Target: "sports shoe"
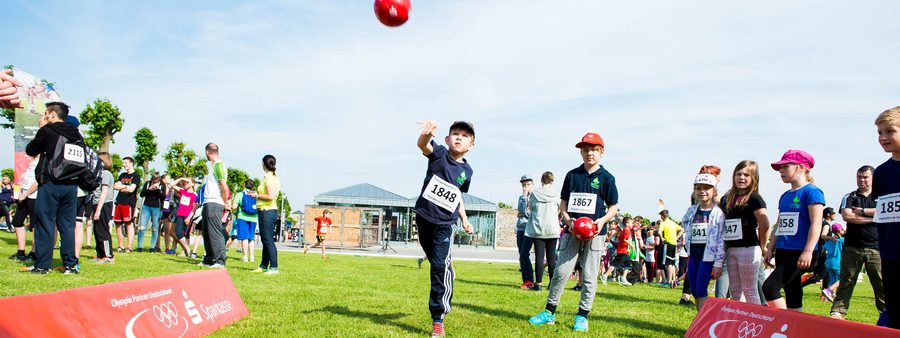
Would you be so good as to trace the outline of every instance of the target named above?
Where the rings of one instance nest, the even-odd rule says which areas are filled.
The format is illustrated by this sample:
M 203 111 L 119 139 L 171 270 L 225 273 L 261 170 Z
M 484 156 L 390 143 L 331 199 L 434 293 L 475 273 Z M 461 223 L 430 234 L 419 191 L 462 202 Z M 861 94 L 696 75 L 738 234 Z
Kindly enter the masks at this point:
M 250 256 L 249 262 L 255 262 L 255 258 L 254 256 Z
M 224 269 L 225 267 L 225 265 L 217 263 L 211 265 L 209 265 L 208 268 L 211 269 Z
M 529 319 L 529 323 L 533 325 L 551 325 L 555 324 L 555 315 L 548 310 L 545 310 L 540 313 Z
M 168 250 L 166 250 L 165 254 L 171 255 L 175 255 L 176 254 L 176 250 L 172 249 Z
M 97 264 L 112 264 L 114 263 L 114 259 L 112 258 L 104 258 L 100 259 L 94 259 L 93 262 Z
M 136 249 L 136 252 L 141 253 L 143 252 L 143 249 L 139 247 L 139 248 Z
M 11 255 L 7 258 L 10 260 L 17 260 L 18 256 L 18 253 L 15 253 Z
M 267 270 L 260 267 L 261 268 L 258 268 L 252 271 L 252 272 L 257 273 L 265 273 Z
M 693 302 L 689 300 L 681 299 L 679 301 L 679 305 L 692 306 L 693 304 Z
M 626 286 L 632 286 L 632 284 L 628 282 L 626 278 L 624 276 L 619 279 L 619 285 Z
M 118 249 L 117 247 L 115 251 L 120 253 L 125 252 L 123 248 L 119 247 Z
M 279 274 L 279 270 L 276 268 L 272 268 L 263 273 L 265 275 L 274 275 Z
M 837 312 L 831 312 L 830 317 L 834 319 L 843 320 L 845 319 L 844 315 L 841 314 Z
M 35 274 L 47 274 L 51 271 L 46 269 L 37 268 L 33 266 L 28 266 L 30 267 L 24 267 L 20 269 L 20 272 L 25 272 Z
M 132 253 L 133 251 L 129 248 L 130 249 L 125 249 L 124 252 L 127 253 Z
M 208 264 L 204 262 L 201 261 L 201 262 L 197 264 L 197 266 L 202 267 L 209 267 L 213 264 Z
M 524 290 L 531 289 L 534 285 L 534 283 L 529 281 L 526 281 L 519 286 L 520 289 Z
M 531 290 L 534 291 L 542 291 L 542 286 L 538 284 L 535 284 L 532 288 Z
M 669 283 L 667 282 L 662 282 L 664 283 L 660 283 L 659 286 L 665 288 L 669 288 L 671 287 Z
M 430 337 L 433 338 L 442 338 L 446 337 L 446 335 L 444 331 L 444 327 L 443 323 L 434 322 L 433 325 L 433 329 Z
M 586 317 L 578 315 L 576 315 L 575 320 L 573 327 L 574 332 L 575 331 L 584 332 L 588 332 L 588 321 Z
M 422 265 L 424 261 L 424 258 L 421 258 L 421 257 L 417 259 L 418 267 L 420 270 L 422 267 Z
M 248 258 L 245 256 L 243 257 L 242 257 L 241 261 L 244 262 L 248 262 Z
M 191 251 L 190 258 L 193 259 L 198 259 L 200 258 L 196 253 L 192 252 Z
M 64 273 L 65 274 L 69 275 L 70 274 L 79 274 L 80 272 L 80 270 L 78 266 L 77 265 L 74 267 L 69 267 L 65 268 Z
M 600 276 L 600 280 L 603 285 L 607 285 L 608 284 L 607 279 L 606 277 Z
M 574 288 L 573 286 L 573 290 L 576 291 L 580 291 L 582 290 L 582 286 L 578 285 L 577 284 Z

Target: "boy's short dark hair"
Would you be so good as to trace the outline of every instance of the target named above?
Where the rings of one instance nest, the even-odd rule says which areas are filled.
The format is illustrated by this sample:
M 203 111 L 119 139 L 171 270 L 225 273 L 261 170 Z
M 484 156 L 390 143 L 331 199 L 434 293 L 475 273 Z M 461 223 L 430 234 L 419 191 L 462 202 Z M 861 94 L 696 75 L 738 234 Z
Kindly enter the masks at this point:
M 133 165 L 135 162 L 133 158 L 129 156 L 127 156 L 123 158 L 122 157 L 122 161 L 126 161 L 126 160 L 132 163 Z
M 471 122 L 463 121 L 456 121 L 452 123 L 449 129 L 449 133 L 453 134 L 452 133 L 453 130 L 463 130 L 467 132 L 471 135 L 473 139 L 475 138 L 475 134 L 474 127 Z
M 323 212 L 323 216 L 327 214 L 331 214 L 332 212 L 328 209 L 324 209 Z
M 868 172 L 874 173 L 875 168 L 869 165 L 864 165 L 858 169 L 857 173 Z
M 69 106 L 62 102 L 50 102 L 45 104 L 46 110 L 47 112 L 51 112 L 55 114 L 60 120 L 64 120 L 68 117 L 69 113 Z

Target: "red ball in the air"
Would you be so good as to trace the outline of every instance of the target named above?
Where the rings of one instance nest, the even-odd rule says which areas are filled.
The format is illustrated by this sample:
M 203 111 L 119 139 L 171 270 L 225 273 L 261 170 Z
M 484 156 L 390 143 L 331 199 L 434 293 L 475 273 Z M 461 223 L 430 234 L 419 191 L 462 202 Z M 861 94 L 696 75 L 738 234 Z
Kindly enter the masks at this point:
M 402 25 L 408 20 L 411 7 L 410 0 L 375 0 L 374 7 L 376 16 L 380 22 L 389 27 L 396 27 Z

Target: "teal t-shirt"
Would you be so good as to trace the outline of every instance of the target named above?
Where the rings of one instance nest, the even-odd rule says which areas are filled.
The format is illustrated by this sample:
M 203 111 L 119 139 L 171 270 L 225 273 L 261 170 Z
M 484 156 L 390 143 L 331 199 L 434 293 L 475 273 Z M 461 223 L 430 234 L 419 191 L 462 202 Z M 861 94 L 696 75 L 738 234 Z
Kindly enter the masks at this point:
M 256 214 L 251 215 L 244 212 L 242 206 L 242 200 L 245 192 L 238 192 L 232 200 L 233 204 L 232 208 L 237 210 L 237 218 L 249 222 L 254 222 L 254 223 L 258 222 L 258 215 Z

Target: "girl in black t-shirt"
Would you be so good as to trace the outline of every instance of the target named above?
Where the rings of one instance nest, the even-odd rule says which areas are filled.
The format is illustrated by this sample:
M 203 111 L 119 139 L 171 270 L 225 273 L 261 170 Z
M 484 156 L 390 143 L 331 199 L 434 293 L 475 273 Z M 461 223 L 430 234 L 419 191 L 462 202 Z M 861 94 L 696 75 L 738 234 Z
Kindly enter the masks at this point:
M 732 187 L 720 202 L 720 207 L 725 213 L 725 230 L 724 234 L 728 269 L 729 287 L 732 300 L 742 301 L 754 304 L 761 304 L 759 293 L 759 271 L 766 248 L 769 224 L 765 202 L 758 192 L 758 185 L 759 179 L 757 162 L 746 160 L 738 163 L 734 170 L 732 177 Z

